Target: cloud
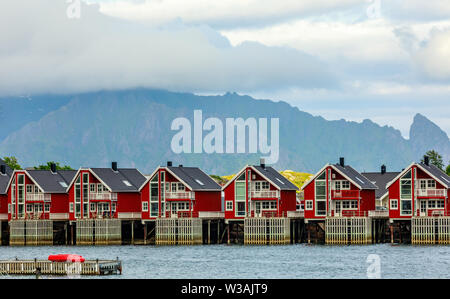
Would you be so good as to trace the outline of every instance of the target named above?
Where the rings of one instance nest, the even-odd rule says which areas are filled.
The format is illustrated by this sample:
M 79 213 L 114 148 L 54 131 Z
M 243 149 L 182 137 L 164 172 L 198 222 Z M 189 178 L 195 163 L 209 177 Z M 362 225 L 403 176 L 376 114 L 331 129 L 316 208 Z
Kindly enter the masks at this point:
M 414 57 L 419 68 L 428 79 L 450 82 L 450 29 L 442 30 L 434 31 L 431 37 L 422 48 L 417 51 Z
M 429 0 L 425 1 L 421 0 L 381 0 L 381 7 L 383 15 L 391 19 L 407 21 L 419 21 L 448 20 L 450 17 L 450 1 L 446 0 Z
M 180 21 L 158 29 L 147 25 L 131 23 L 102 15 L 98 10 L 98 5 L 81 5 L 81 19 L 69 19 L 66 14 L 67 4 L 62 0 L 42 0 L 36 1 L 16 0 L 8 3 L 2 2 L 0 11 L 0 94 L 12 94 L 58 92 L 75 92 L 95 90 L 140 87 L 149 87 L 188 91 L 222 91 L 233 90 L 246 91 L 294 86 L 300 86 L 304 88 L 333 87 L 336 83 L 334 76 L 326 65 L 313 56 L 297 50 L 279 47 L 270 47 L 254 42 L 246 42 L 236 46 L 231 46 L 226 38 L 206 26 L 186 26 Z
M 288 0 L 223 0 L 219 1 L 201 0 L 154 0 L 128 1 L 121 0 L 104 2 L 100 0 L 90 0 L 101 3 L 101 11 L 105 14 L 122 18 L 148 22 L 154 24 L 164 24 L 177 19 L 182 19 L 185 24 L 207 24 L 214 27 L 223 28 L 249 26 L 259 26 L 269 24 L 283 20 L 302 17 L 310 15 L 321 14 L 343 10 L 365 2 L 364 0 L 318 0 L 310 1 Z

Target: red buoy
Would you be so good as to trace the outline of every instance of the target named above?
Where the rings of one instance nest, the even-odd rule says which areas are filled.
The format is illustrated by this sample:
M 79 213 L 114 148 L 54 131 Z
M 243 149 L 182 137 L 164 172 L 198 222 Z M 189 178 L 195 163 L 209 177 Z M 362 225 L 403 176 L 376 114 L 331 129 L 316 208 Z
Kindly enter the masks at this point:
M 70 254 L 59 254 L 55 255 L 49 255 L 48 259 L 49 261 L 58 262 L 84 262 L 85 260 L 82 256 L 78 255 Z

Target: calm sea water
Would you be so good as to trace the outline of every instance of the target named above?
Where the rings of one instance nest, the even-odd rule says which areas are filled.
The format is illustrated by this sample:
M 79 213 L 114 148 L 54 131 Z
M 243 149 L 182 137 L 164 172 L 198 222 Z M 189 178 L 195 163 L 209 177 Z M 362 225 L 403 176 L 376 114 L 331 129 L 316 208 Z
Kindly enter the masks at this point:
M 225 245 L 195 246 L 133 246 L 57 247 L 0 247 L 0 259 L 27 258 L 46 259 L 49 254 L 71 253 L 81 255 L 87 259 L 114 259 L 119 256 L 123 263 L 123 275 L 103 277 L 101 278 L 184 278 L 188 279 L 201 278 L 207 279 L 212 278 L 367 278 L 367 270 L 368 264 L 366 260 L 369 254 L 378 254 L 381 260 L 381 278 L 450 278 L 450 246 L 394 246 L 387 244 L 360 246 L 325 246 L 300 244 L 284 246 L 229 246 Z

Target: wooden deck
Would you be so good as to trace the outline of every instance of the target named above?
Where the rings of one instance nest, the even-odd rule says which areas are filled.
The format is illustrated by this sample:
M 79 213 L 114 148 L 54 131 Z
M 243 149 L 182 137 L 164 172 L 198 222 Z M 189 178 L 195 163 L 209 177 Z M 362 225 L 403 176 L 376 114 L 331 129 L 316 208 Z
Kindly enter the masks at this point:
M 41 275 L 65 275 L 69 276 L 84 275 L 120 275 L 122 272 L 122 262 L 118 260 L 87 260 L 81 263 L 63 262 L 54 262 L 46 260 L 0 260 L 0 275 L 37 275 L 37 271 Z M 40 272 L 36 270 L 40 268 Z

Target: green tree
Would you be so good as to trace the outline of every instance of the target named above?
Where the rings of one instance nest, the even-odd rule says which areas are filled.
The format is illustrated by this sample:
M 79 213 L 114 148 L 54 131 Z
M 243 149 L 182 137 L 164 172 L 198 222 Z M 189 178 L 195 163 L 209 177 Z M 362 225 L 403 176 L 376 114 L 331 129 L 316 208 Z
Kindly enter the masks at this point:
M 450 175 L 450 162 L 449 160 L 449 164 L 446 169 L 446 173 L 449 177 Z
M 434 165 L 438 168 L 442 170 L 444 170 L 444 165 L 442 156 L 436 151 L 434 150 L 428 150 L 425 155 L 429 157 L 430 161 L 430 163 Z M 422 164 L 424 162 L 423 158 L 422 160 Z
M 51 169 L 51 165 L 53 162 L 56 166 L 56 170 L 75 170 L 69 166 L 66 165 L 62 166 L 61 167 L 59 162 L 50 161 L 45 164 L 33 167 L 35 168 L 33 169 L 40 170 L 49 170 Z
M 3 157 L 4 162 L 12 169 L 14 170 L 18 170 L 22 169 L 20 165 L 19 165 L 16 157 L 12 156 L 8 157 Z

